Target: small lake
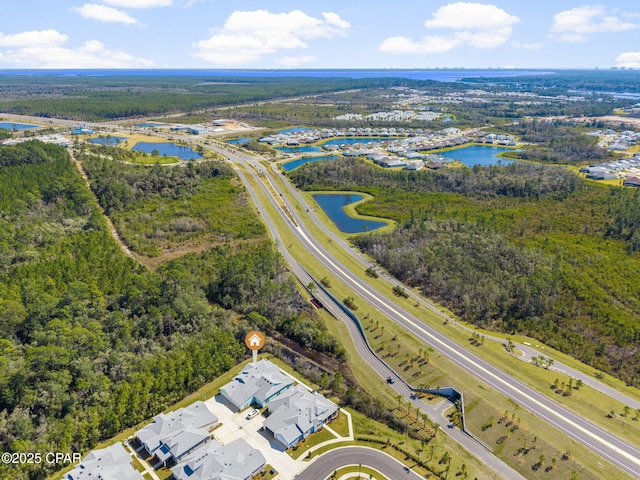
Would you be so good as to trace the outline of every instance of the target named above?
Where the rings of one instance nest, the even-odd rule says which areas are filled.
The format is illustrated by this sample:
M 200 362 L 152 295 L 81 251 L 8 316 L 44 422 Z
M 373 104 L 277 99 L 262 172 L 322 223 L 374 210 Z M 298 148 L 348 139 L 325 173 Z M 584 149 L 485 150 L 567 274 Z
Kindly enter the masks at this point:
M 128 139 L 124 137 L 112 136 L 102 136 L 94 138 L 89 140 L 91 143 L 110 146 L 114 146 L 118 145 L 118 144 L 123 141 Z
M 177 157 L 184 160 L 197 159 L 203 158 L 203 156 L 192 149 L 191 147 L 187 146 L 178 145 L 172 142 L 161 143 L 139 142 L 133 148 L 133 150 L 151 154 L 154 150 L 158 151 L 160 156 L 170 156 Z
M 281 164 L 285 172 L 288 172 L 304 164 L 324 160 L 334 160 L 340 157 L 337 156 L 319 156 L 315 157 L 310 157 L 302 158 L 294 160 Z
M 360 233 L 373 230 L 387 225 L 387 223 L 377 221 L 355 218 L 348 216 L 343 207 L 364 199 L 364 196 L 357 194 L 313 194 L 313 198 L 334 223 L 341 232 L 346 233 Z
M 0 129 L 4 129 L 12 131 L 15 130 L 27 130 L 41 128 L 40 126 L 28 124 L 9 122 L 0 122 Z
M 253 140 L 253 138 L 248 137 L 244 137 L 242 138 L 238 138 L 226 140 L 227 143 L 232 144 L 240 144 L 247 143 Z
M 341 145 L 346 144 L 350 145 L 364 143 L 370 143 L 397 140 L 399 137 L 350 137 L 346 138 L 340 138 L 327 141 L 322 144 L 325 145 Z
M 302 127 L 294 127 L 292 128 L 285 129 L 281 130 L 278 130 L 279 133 L 296 133 L 314 130 L 312 128 Z
M 278 147 L 274 149 L 276 150 L 287 153 L 297 153 L 316 152 L 320 152 L 321 148 L 320 147 L 310 146 L 303 146 L 299 147 Z
M 440 155 L 457 160 L 469 167 L 472 167 L 476 165 L 485 166 L 505 165 L 516 162 L 512 160 L 498 157 L 498 154 L 510 150 L 505 148 L 486 146 L 468 146 L 463 148 L 444 152 L 439 152 Z

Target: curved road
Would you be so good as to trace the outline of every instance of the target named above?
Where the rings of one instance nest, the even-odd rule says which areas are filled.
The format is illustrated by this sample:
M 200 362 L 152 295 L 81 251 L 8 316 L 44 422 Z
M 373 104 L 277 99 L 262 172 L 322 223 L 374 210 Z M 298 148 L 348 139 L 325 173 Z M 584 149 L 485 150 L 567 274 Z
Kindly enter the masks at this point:
M 523 383 L 513 378 L 469 351 L 461 347 L 437 331 L 430 328 L 415 316 L 391 302 L 344 267 L 317 241 L 297 216 L 296 210 L 289 205 L 289 209 L 298 225 L 293 225 L 279 207 L 278 209 L 293 232 L 309 253 L 313 255 L 338 279 L 344 283 L 357 295 L 420 339 L 493 388 L 514 401 L 541 419 L 552 425 L 585 446 L 636 477 L 640 477 L 640 450 L 585 419 Z M 225 152 L 234 162 L 254 164 L 258 170 L 265 170 L 253 157 L 238 153 Z M 251 185 L 247 183 L 247 188 L 251 190 Z
M 357 352 L 383 380 L 391 376 L 396 379 L 396 383 L 388 386 L 399 393 L 415 407 L 420 407 L 421 411 L 429 416 L 430 420 L 440 426 L 441 430 L 499 475 L 506 479 L 513 480 L 519 480 L 525 478 L 516 471 L 471 437 L 452 425 L 442 413 L 451 405 L 447 402 L 443 402 L 439 405 L 435 406 L 428 405 L 413 396 L 413 392 L 405 380 L 387 365 L 369 349 L 355 324 L 333 301 L 333 300 L 319 288 L 314 294 L 328 312 L 338 319 L 342 320 L 347 327 Z M 314 280 L 309 275 L 297 262 L 286 249 L 272 220 L 267 214 L 256 193 L 251 187 L 245 174 L 242 169 L 236 168 L 237 173 L 247 187 L 248 192 L 257 208 L 278 248 L 289 265 L 292 272 L 299 280 L 305 286 Z M 253 178 L 263 189 L 273 207 L 281 212 L 280 208 L 264 186 L 253 170 L 249 169 Z M 295 227 L 284 213 L 283 218 L 291 228 Z
M 294 478 L 297 480 L 325 480 L 334 472 L 338 469 L 346 466 L 355 465 L 367 466 L 376 470 L 390 479 L 395 480 L 407 479 L 408 480 L 419 480 L 423 478 L 410 470 L 405 470 L 405 466 L 397 460 L 389 455 L 376 449 L 364 447 L 343 447 L 332 450 L 318 457 L 301 473 Z

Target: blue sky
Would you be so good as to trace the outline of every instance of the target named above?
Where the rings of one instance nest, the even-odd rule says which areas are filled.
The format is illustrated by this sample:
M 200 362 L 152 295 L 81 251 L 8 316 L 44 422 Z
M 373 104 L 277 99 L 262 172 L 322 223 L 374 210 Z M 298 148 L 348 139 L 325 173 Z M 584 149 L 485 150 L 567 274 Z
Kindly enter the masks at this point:
M 22 0 L 5 2 L 0 19 L 0 69 L 23 68 L 447 68 L 576 68 L 613 67 L 640 68 L 640 2 L 625 0 L 596 3 L 559 0 L 554 2 L 523 0 L 481 2 L 345 0 L 302 1 L 198 0 Z

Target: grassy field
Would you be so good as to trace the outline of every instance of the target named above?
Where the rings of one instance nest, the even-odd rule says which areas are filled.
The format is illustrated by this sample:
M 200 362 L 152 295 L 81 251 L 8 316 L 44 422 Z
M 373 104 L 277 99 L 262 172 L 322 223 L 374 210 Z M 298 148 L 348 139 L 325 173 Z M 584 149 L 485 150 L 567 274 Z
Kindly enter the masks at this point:
M 466 471 L 469 478 L 487 479 L 496 478 L 496 474 L 472 457 L 458 445 L 454 443 L 441 443 L 442 435 L 438 435 L 435 440 L 427 442 L 417 440 L 393 430 L 386 426 L 373 421 L 355 411 L 350 411 L 353 418 L 356 440 L 350 444 L 375 448 L 385 452 L 408 466 L 415 472 L 427 478 L 436 478 L 436 474 L 445 477 L 445 471 L 449 471 L 449 478 L 462 477 L 457 473 Z M 325 453 L 328 449 L 319 449 L 312 454 L 312 458 Z M 428 465 L 428 470 L 416 464 L 415 458 Z M 448 455 L 451 461 L 439 462 Z
M 342 436 L 345 437 L 349 435 L 348 420 L 347 416 L 339 412 L 339 416 L 332 421 L 330 427 L 337 433 Z
M 262 236 L 263 230 L 253 210 L 248 204 L 242 187 L 237 186 L 233 179 L 223 178 L 209 178 L 204 180 L 193 195 L 183 198 L 169 199 L 158 196 L 154 198 L 133 203 L 127 210 L 114 212 L 110 217 L 129 246 L 137 252 L 150 257 L 157 256 L 177 248 L 195 248 L 215 242 L 226 242 L 236 239 L 244 239 Z
M 442 385 L 453 385 L 465 392 L 465 398 L 472 406 L 468 416 L 477 420 L 469 424 L 474 432 L 478 430 L 483 434 L 481 427 L 490 417 L 499 418 L 502 413 L 515 407 L 509 401 L 497 395 L 491 397 L 491 401 L 484 399 L 487 395 L 487 387 L 478 384 L 477 380 L 467 376 L 445 359 L 437 357 L 429 359 L 438 364 L 438 370 L 430 369 L 416 375 L 416 369 L 409 372 L 408 380 L 414 383 L 438 382 Z M 598 478 L 606 471 L 590 452 L 547 425 L 543 425 L 528 413 L 523 411 L 522 418 L 527 418 L 527 430 L 545 447 L 539 447 L 549 460 L 566 451 L 572 452 L 571 462 L 580 470 L 584 470 L 581 478 Z M 394 336 L 401 339 L 400 356 L 411 355 L 425 347 L 409 337 L 407 333 L 380 316 L 377 312 L 356 299 L 356 303 L 361 307 L 358 311 L 362 318 L 368 314 L 370 318 L 378 320 L 380 326 L 385 326 L 388 344 Z M 430 324 L 448 332 L 464 345 L 467 341 L 469 334 L 449 325 L 444 325 L 439 317 L 423 308 L 416 307 L 414 301 L 395 298 L 389 289 L 388 293 L 382 290 L 383 294 L 424 319 Z M 290 250 L 318 279 L 328 274 L 315 260 L 295 253 L 304 251 L 295 238 L 279 227 L 284 241 L 291 246 Z M 366 277 L 363 268 L 355 263 L 348 254 L 337 247 L 314 227 L 310 226 L 312 231 L 336 256 L 339 260 L 349 266 L 355 273 L 368 282 L 375 284 L 375 280 Z M 515 468 L 528 472 L 537 462 L 528 463 L 528 459 L 515 458 L 512 452 L 507 455 L 503 447 L 498 452 L 504 460 Z M 349 291 L 338 281 L 331 279 L 334 284 L 332 289 L 337 296 L 348 295 Z M 369 391 L 378 391 L 370 378 L 358 378 Z M 499 367 L 505 362 L 515 362 L 520 366 L 521 362 L 510 357 L 505 353 L 500 358 Z M 379 337 L 378 346 L 385 341 L 385 337 Z M 623 472 L 619 472 L 620 478 L 628 478 Z M 526 381 L 526 375 L 520 373 L 519 377 Z M 609 471 L 618 471 L 608 465 Z M 560 467 L 553 467 L 547 474 Z M 358 354 L 349 357 L 350 361 Z M 468 391 L 476 394 L 467 395 Z M 547 385 L 543 390 L 549 390 Z M 301 207 L 295 206 L 300 211 Z

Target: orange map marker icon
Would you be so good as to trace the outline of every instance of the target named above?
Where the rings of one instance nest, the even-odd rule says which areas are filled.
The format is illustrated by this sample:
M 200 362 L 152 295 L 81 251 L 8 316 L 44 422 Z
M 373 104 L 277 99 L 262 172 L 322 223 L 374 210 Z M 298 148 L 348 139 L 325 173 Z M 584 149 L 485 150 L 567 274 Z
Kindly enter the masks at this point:
M 257 354 L 258 350 L 262 348 L 265 344 L 266 339 L 264 333 L 257 331 L 250 331 L 245 338 L 245 343 L 248 348 L 253 351 L 253 358 L 254 364 L 257 360 Z

